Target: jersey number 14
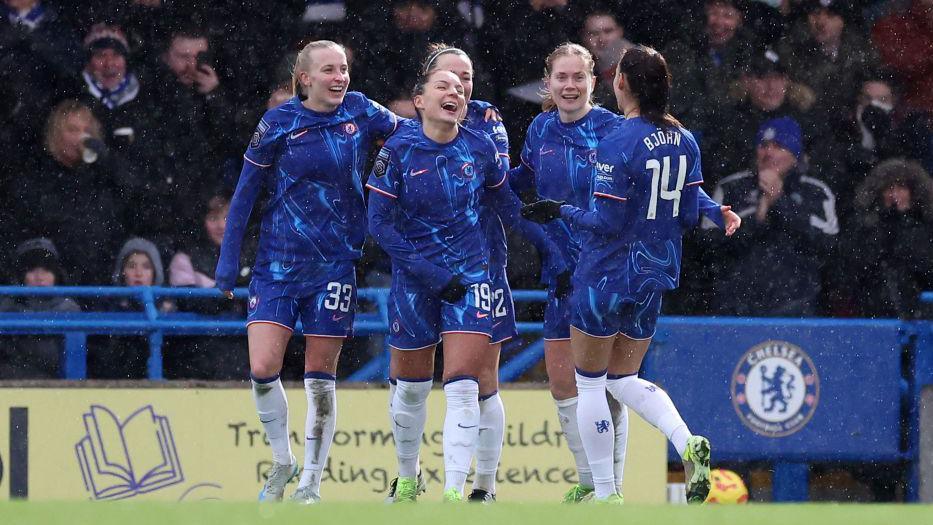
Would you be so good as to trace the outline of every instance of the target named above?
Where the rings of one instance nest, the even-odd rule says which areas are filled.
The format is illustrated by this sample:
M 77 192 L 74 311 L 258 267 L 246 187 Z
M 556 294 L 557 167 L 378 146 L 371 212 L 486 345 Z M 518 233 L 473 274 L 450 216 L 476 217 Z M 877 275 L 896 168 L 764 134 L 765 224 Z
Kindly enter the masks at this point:
M 687 168 L 687 155 L 680 155 L 677 179 L 673 189 L 669 189 L 670 183 L 670 156 L 664 156 L 662 160 L 650 159 L 646 162 L 646 169 L 652 171 L 651 195 L 646 219 L 652 220 L 656 218 L 658 197 L 664 200 L 673 201 L 672 217 L 678 217 L 681 193 L 685 183 Z

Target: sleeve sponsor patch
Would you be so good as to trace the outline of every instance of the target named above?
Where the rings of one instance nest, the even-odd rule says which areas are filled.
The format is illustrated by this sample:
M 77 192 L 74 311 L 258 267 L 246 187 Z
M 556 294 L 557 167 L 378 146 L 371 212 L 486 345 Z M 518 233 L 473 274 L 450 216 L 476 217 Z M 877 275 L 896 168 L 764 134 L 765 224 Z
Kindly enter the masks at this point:
M 390 152 L 387 148 L 383 147 L 378 154 L 373 167 L 373 171 L 377 177 L 381 177 L 385 175 L 390 161 Z
M 254 133 L 250 142 L 250 148 L 256 148 L 259 146 L 262 139 L 268 130 L 269 130 L 270 126 L 265 120 L 261 119 Z

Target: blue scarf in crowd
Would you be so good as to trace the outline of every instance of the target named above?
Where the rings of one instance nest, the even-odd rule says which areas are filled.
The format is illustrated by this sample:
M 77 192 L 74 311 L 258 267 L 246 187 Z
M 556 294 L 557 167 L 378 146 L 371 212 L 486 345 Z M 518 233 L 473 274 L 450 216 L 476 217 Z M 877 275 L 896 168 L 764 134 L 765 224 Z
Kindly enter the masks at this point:
M 107 90 L 102 86 L 85 70 L 82 75 L 87 85 L 89 93 L 96 98 L 109 109 L 113 109 L 134 100 L 139 93 L 140 86 L 136 76 L 132 73 L 128 73 L 120 84 L 112 90 Z

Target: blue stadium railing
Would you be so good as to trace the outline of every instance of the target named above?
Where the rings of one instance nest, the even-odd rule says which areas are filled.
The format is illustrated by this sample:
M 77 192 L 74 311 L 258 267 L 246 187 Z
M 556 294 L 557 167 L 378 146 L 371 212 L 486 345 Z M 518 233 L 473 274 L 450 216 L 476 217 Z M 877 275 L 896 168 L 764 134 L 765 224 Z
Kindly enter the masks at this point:
M 810 462 L 851 462 L 907 465 L 909 471 L 908 500 L 916 500 L 918 487 L 920 391 L 933 384 L 933 321 L 798 319 L 757 319 L 664 317 L 641 373 L 668 389 L 687 421 L 696 422 L 715 439 L 717 461 L 768 461 L 774 466 L 773 495 L 775 501 L 806 501 Z M 161 312 L 157 306 L 162 299 L 224 300 L 215 289 L 143 287 L 0 287 L 0 296 L 34 296 L 108 299 L 129 298 L 139 303 L 139 312 L 0 313 L 0 335 L 63 335 L 62 376 L 67 379 L 86 378 L 87 336 L 99 334 L 146 336 L 149 342 L 148 378 L 162 380 L 162 343 L 166 336 L 245 334 L 244 320 L 180 312 Z M 791 435 L 767 436 L 751 432 L 735 400 L 736 356 L 757 345 L 774 341 L 792 341 L 819 363 L 820 377 L 814 399 L 820 406 L 820 416 L 806 422 Z M 361 305 L 354 327 L 358 336 L 388 333 L 387 289 L 360 289 L 358 295 Z M 538 340 L 508 353 L 499 371 L 502 382 L 514 381 L 543 359 L 543 341 Z M 381 381 L 387 376 L 387 352 L 382 352 L 346 378 L 352 381 Z M 543 291 L 513 291 L 515 302 L 542 302 L 547 298 Z M 542 333 L 542 323 L 519 323 L 519 333 L 532 336 Z M 933 305 L 933 292 L 924 292 L 921 301 Z M 236 298 L 247 299 L 246 289 L 237 289 Z

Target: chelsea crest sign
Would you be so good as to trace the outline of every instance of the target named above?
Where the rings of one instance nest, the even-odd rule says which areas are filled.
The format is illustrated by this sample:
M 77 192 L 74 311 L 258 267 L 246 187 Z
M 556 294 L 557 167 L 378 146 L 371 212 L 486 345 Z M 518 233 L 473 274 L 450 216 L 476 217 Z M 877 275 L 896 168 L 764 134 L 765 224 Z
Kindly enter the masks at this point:
M 772 340 L 761 343 L 749 349 L 740 359 L 733 374 L 731 391 L 733 405 L 741 421 L 754 432 L 767 437 L 783 437 L 796 433 L 806 425 L 813 415 L 819 402 L 819 377 L 813 361 L 801 348 L 789 342 Z

